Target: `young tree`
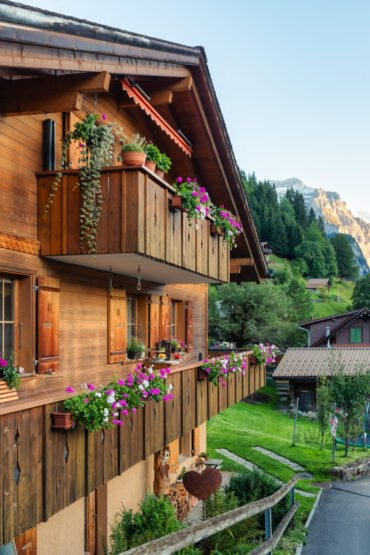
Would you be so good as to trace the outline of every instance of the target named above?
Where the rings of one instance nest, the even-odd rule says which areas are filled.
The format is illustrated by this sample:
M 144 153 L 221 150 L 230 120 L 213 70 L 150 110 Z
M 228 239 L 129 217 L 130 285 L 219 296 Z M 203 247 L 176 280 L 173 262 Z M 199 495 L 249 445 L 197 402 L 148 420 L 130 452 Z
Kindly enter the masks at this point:
M 368 274 L 357 281 L 352 295 L 353 307 L 355 309 L 366 307 L 370 307 L 370 274 Z
M 352 430 L 356 427 L 358 422 L 364 415 L 367 399 L 370 392 L 370 377 L 369 373 L 357 368 L 356 373 L 349 375 L 345 375 L 343 371 L 343 367 L 339 366 L 339 372 L 336 368 L 336 373 L 331 377 L 329 382 L 330 392 L 333 401 L 340 410 L 340 418 L 343 425 L 345 446 L 345 457 L 348 453 Z
M 358 273 L 359 271 L 354 254 L 346 235 L 342 234 L 336 234 L 330 239 L 331 243 L 335 250 L 338 268 L 338 273 L 341 278 L 346 279 L 354 279 L 358 277 Z
M 321 450 L 324 446 L 324 439 L 325 433 L 328 428 L 332 402 L 331 391 L 328 383 L 327 378 L 321 378 L 316 391 L 316 402 L 317 418 L 320 430 L 321 438 Z

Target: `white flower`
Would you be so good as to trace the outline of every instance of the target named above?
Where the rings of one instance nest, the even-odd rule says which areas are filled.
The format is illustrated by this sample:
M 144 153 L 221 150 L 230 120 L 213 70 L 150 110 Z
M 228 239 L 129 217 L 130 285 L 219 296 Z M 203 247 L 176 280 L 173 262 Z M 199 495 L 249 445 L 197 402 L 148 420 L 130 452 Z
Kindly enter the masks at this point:
M 141 391 L 145 388 L 144 387 L 141 383 L 138 387 Z
M 97 397 L 102 397 L 102 394 L 100 392 L 96 392 L 95 395 Z
M 106 408 L 105 407 L 103 411 L 104 417 L 108 416 L 109 412 L 110 411 Z
M 18 373 L 21 374 L 25 373 L 24 372 L 24 368 L 23 367 L 19 367 L 18 369 Z
M 171 384 L 168 385 L 168 389 L 169 393 L 173 388 L 173 385 Z
M 149 381 L 147 380 L 143 380 L 142 384 L 146 389 L 149 385 Z
M 108 417 L 104 417 L 103 420 L 104 422 L 108 422 Z
M 107 396 L 107 401 L 109 404 L 113 404 L 115 401 L 115 397 L 112 393 L 111 395 Z
M 118 412 L 114 412 L 113 415 L 114 417 L 118 417 L 119 415 L 119 413 Z

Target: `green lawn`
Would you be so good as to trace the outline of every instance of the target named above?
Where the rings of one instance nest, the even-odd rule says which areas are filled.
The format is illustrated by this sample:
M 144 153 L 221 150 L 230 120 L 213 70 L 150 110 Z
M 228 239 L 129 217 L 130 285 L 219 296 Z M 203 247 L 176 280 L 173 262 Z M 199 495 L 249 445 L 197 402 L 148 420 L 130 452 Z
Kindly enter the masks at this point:
M 335 279 L 332 286 L 329 291 L 317 294 L 318 293 L 313 294 L 313 298 L 318 302 L 314 303 L 313 317 L 316 318 L 325 317 L 329 315 L 344 312 L 351 308 L 352 303 L 351 299 L 354 287 L 354 283 L 350 281 Z
M 253 446 L 261 446 L 298 463 L 314 476 L 312 480 L 299 480 L 297 488 L 310 492 L 319 492 L 318 488 L 313 486 L 312 482 L 330 480 L 331 458 L 332 457 L 330 436 L 327 437 L 327 444 L 322 451 L 318 441 L 318 427 L 316 422 L 303 418 L 298 418 L 296 444 L 292 448 L 293 417 L 279 412 L 276 408 L 275 390 L 271 387 L 265 387 L 261 391 L 270 394 L 274 400 L 270 403 L 258 404 L 252 404 L 241 402 L 228 409 L 211 419 L 207 425 L 207 450 L 212 458 L 223 458 L 222 469 L 232 471 L 239 471 L 244 468 L 215 452 L 215 448 L 224 448 L 254 463 L 270 474 L 286 482 L 295 474 L 290 468 L 252 449 Z M 336 464 L 346 464 L 350 460 L 366 456 L 367 452 L 360 448 L 350 452 L 348 457 L 344 459 L 344 451 L 342 446 L 338 446 L 336 453 Z M 298 517 L 301 522 L 305 522 L 316 498 L 308 498 L 297 495 L 300 505 Z

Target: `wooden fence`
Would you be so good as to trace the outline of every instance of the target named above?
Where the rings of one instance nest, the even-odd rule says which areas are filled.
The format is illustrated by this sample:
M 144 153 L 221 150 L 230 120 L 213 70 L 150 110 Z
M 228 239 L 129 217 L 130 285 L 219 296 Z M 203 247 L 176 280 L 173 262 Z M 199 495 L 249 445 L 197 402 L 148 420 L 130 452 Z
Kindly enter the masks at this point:
M 276 492 L 270 496 L 224 513 L 204 521 L 192 526 L 127 551 L 123 555 L 169 555 L 179 550 L 193 545 L 211 536 L 262 512 L 265 512 L 265 523 L 266 541 L 251 552 L 249 555 L 258 555 L 269 554 L 279 541 L 298 508 L 298 504 L 294 500 L 294 487 L 300 476 L 296 474 L 288 483 L 284 485 Z M 291 497 L 291 507 L 278 526 L 272 535 L 271 516 L 271 511 L 274 506 L 286 496 L 290 491 Z

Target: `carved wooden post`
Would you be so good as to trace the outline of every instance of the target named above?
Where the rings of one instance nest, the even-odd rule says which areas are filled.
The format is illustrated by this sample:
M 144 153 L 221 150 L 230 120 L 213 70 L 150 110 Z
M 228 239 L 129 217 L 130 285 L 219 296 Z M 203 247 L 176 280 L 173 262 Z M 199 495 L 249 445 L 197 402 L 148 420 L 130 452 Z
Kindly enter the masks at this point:
M 154 492 L 157 496 L 161 496 L 168 495 L 169 491 L 170 482 L 169 473 L 169 466 L 168 462 L 169 452 L 166 450 L 155 453 L 154 468 Z

